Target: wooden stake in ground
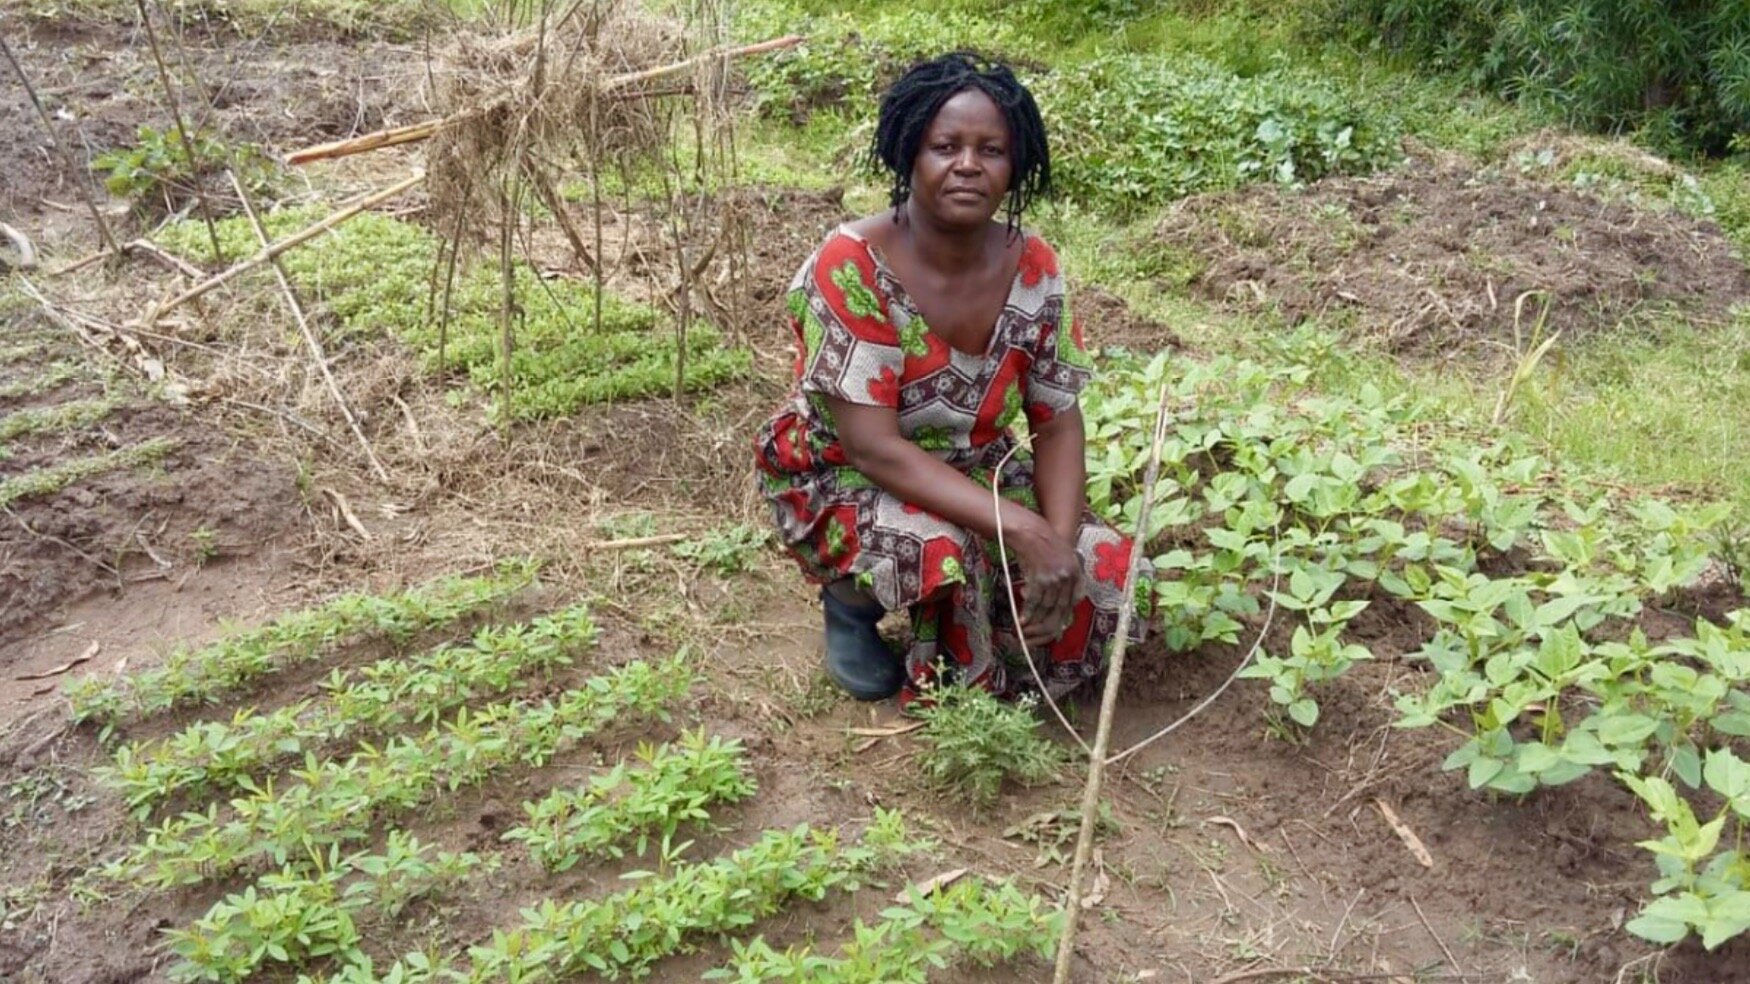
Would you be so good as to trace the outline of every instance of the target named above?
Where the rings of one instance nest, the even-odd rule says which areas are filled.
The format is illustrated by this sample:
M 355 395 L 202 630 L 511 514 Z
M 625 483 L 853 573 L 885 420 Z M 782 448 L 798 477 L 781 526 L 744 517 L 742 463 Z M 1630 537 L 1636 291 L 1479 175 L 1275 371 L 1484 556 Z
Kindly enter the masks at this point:
M 1089 773 L 1081 805 L 1080 827 L 1064 911 L 1064 927 L 1059 940 L 1053 984 L 1068 984 L 1078 920 L 1082 906 L 1082 880 L 1091 855 L 1094 831 L 1097 825 L 1097 810 L 1129 633 L 1135 605 L 1128 603 L 1122 606 L 1107 670 L 1095 737 L 1089 760 Z M 1134 591 L 1140 559 L 1146 548 L 1149 527 L 1168 415 L 1167 406 L 1172 390 L 1163 384 L 1157 411 L 1149 462 L 1145 473 L 1141 504 L 1130 558 L 1124 583 L 1128 591 Z
M 136 0 L 137 5 L 155 63 L 159 80 L 185 155 L 194 186 L 194 192 L 200 213 L 209 234 L 215 263 L 223 263 L 224 259 L 210 205 L 201 179 L 200 161 L 184 120 L 179 101 L 161 54 L 152 17 L 144 0 Z
M 105 250 L 113 253 L 118 250 L 117 241 L 97 206 L 95 196 L 87 182 L 87 172 L 76 167 L 66 148 L 57 137 L 51 120 L 43 106 L 34 87 L 4 38 L 0 36 L 0 50 L 19 79 L 45 130 L 49 143 L 60 157 L 62 166 L 69 178 L 81 190 L 83 200 L 96 224 L 101 242 Z
M 276 255 L 269 259 L 284 297 L 295 318 L 321 376 L 379 480 L 387 484 L 391 481 L 389 474 L 376 455 L 332 374 L 323 346 L 310 325 L 282 264 Z M 243 187 L 234 172 L 226 172 L 260 244 L 265 248 L 270 246 L 270 241 Z

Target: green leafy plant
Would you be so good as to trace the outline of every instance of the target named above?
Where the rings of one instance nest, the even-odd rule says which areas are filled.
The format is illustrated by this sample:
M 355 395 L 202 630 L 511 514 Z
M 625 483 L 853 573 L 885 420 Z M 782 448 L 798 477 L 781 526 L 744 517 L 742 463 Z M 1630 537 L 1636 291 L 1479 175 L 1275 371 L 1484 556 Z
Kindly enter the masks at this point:
M 139 128 L 134 145 L 104 152 L 93 159 L 92 168 L 104 175 L 105 188 L 113 195 L 132 201 L 136 207 L 164 214 L 174 213 L 195 196 L 200 185 L 229 170 L 256 194 L 270 189 L 274 170 L 269 159 L 252 145 L 229 143 L 210 131 L 192 131 L 186 146 L 175 130 L 161 131 L 146 125 Z M 190 160 L 189 145 L 192 145 L 194 159 Z
M 1655 144 L 1727 153 L 1734 137 L 1750 128 L 1750 35 L 1744 26 L 1750 13 L 1741 3 L 1674 4 L 1645 0 L 1444 0 L 1407 4 L 1394 0 L 1324 0 L 1312 22 L 1324 30 L 1450 68 L 1510 96 L 1552 106 L 1576 123 L 1601 129 L 1639 128 Z
M 144 466 L 160 461 L 180 446 L 180 440 L 173 438 L 159 437 L 94 456 L 66 460 L 47 467 L 35 469 L 0 481 L 0 509 L 22 499 L 53 494 L 75 483 L 110 472 Z
M 914 712 L 926 725 L 918 734 L 922 746 L 918 761 L 926 778 L 940 787 L 954 790 L 979 807 L 994 802 L 1006 778 L 1029 786 L 1053 779 L 1066 758 L 1061 748 L 1039 734 L 1039 722 L 1032 710 L 1032 700 L 1024 698 L 1014 703 L 1004 703 L 978 687 L 948 686 L 932 690 Z
M 772 540 L 771 531 L 764 527 L 745 524 L 732 524 L 676 544 L 671 548 L 676 555 L 720 576 L 729 577 L 740 573 L 748 568 L 754 556 Z
M 266 860 L 276 865 L 370 837 L 375 822 L 405 813 L 443 792 L 476 785 L 511 763 L 539 766 L 555 755 L 618 721 L 640 718 L 666 719 L 668 706 L 692 686 L 695 673 L 679 656 L 659 665 L 637 661 L 538 704 L 507 702 L 459 712 L 418 739 L 393 738 L 380 749 L 367 745 L 345 760 L 320 762 L 307 755 L 305 768 L 291 771 L 292 783 L 243 784 L 247 794 L 231 801 L 223 820 L 216 803 L 203 812 L 186 812 L 157 826 L 102 871 L 105 878 L 163 887 L 196 884 Z
M 178 792 L 194 788 L 209 793 L 256 784 L 272 763 L 314 752 L 343 738 L 359 734 L 378 735 L 408 724 L 430 724 L 476 696 L 505 694 L 530 673 L 549 674 L 595 643 L 598 632 L 586 605 L 580 604 L 522 625 L 481 627 L 468 645 L 445 645 L 414 657 L 385 659 L 355 671 L 335 670 L 324 684 L 325 698 L 298 702 L 266 714 L 244 708 L 227 721 L 199 722 L 163 739 L 126 743 L 117 749 L 113 765 L 97 769 L 98 779 L 121 793 L 139 817 Z
M 292 864 L 219 901 L 189 927 L 169 931 L 166 938 L 181 961 L 170 969 L 170 979 L 179 982 L 212 981 L 228 983 L 245 981 L 270 963 L 295 964 L 326 957 L 348 967 L 366 963 L 360 920 L 397 917 L 410 903 L 461 883 L 465 878 L 497 866 L 475 854 L 436 851 L 404 831 L 390 832 L 383 854 L 361 853 L 342 858 L 334 847 L 314 871 Z
M 761 936 L 749 942 L 731 941 L 732 959 L 725 965 L 706 973 L 703 978 L 745 984 L 925 984 L 930 972 L 966 962 L 990 968 L 1031 954 L 1043 961 L 1053 954 L 1061 928 L 1061 913 L 1008 881 L 993 883 L 973 878 L 927 894 L 910 886 L 902 903 L 882 910 L 880 921 L 872 925 L 856 921 L 852 937 L 835 955 L 818 954 L 807 946 L 777 953 Z
M 854 892 L 869 876 L 931 846 L 913 835 L 897 812 L 879 810 L 857 846 L 841 845 L 837 832 L 803 825 L 787 831 L 767 831 L 753 844 L 710 862 L 676 864 L 663 876 L 642 872 L 627 876 L 635 886 L 605 898 L 568 901 L 549 900 L 524 910 L 520 927 L 494 931 L 490 941 L 471 948 L 465 958 L 435 962 L 422 957 L 395 965 L 379 976 L 370 970 L 347 970 L 328 979 L 330 984 L 360 984 L 368 980 L 425 980 L 427 972 L 467 980 L 532 980 L 592 973 L 611 978 L 645 975 L 653 964 L 670 955 L 692 949 L 699 938 L 734 933 L 776 912 L 793 899 L 820 900 L 833 890 Z
M 655 309 L 613 297 L 604 297 L 600 330 L 593 324 L 594 294 L 589 287 L 570 280 L 549 281 L 520 261 L 512 271 L 520 312 L 510 364 L 512 383 L 509 407 L 503 405 L 501 354 L 503 289 L 498 269 L 482 265 L 458 271 L 447 321 L 433 308 L 432 273 L 438 250 L 435 238 L 417 225 L 367 213 L 281 259 L 293 278 L 318 290 L 346 332 L 369 336 L 386 333 L 413 348 L 428 372 L 461 373 L 487 401 L 493 419 L 531 420 L 564 416 L 587 404 L 646 397 L 673 391 L 679 347 L 674 332 L 662 329 Z M 728 346 L 720 331 L 699 323 L 686 332 L 686 388 L 701 392 L 746 374 L 752 367 L 751 354 Z M 206 230 L 198 221 L 167 226 L 158 239 L 167 248 L 187 256 L 205 255 Z M 302 208 L 273 213 L 262 218 L 272 236 L 295 232 L 323 217 L 322 209 Z M 253 252 L 259 247 L 246 220 L 228 219 L 217 224 L 225 251 Z
M 375 636 L 403 643 L 417 635 L 490 608 L 532 584 L 539 566 L 530 560 L 504 561 L 494 575 L 483 577 L 445 577 L 394 595 L 347 594 L 319 606 L 287 614 L 261 627 L 236 632 L 216 643 L 195 649 L 178 649 L 159 667 L 117 680 L 88 676 L 65 686 L 76 721 L 101 721 L 109 728 L 127 719 L 155 715 L 185 703 L 212 702 L 292 665 L 318 660 L 337 647 Z
M 726 741 L 695 731 L 683 735 L 678 745 L 640 746 L 636 754 L 640 767 L 629 770 L 624 762 L 577 790 L 559 790 L 523 806 L 529 822 L 505 833 L 503 840 L 522 842 L 536 861 L 549 871 L 566 871 L 588 856 L 619 858 L 627 841 L 641 857 L 654 838 L 660 856 L 667 859 L 680 851 L 673 838 L 682 825 L 709 821 L 708 805 L 737 802 L 753 795 L 758 787 L 745 766 L 745 755 L 738 742 Z

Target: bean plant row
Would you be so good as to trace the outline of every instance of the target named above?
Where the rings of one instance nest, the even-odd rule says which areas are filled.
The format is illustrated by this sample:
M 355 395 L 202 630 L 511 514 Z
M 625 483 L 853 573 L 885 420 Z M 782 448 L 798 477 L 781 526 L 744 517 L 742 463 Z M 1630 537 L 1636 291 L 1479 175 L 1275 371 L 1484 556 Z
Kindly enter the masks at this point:
M 601 899 L 565 901 L 550 899 L 523 911 L 521 926 L 495 931 L 488 942 L 451 957 L 412 954 L 380 972 L 369 965 L 347 967 L 326 980 L 328 984 L 519 981 L 552 980 L 591 972 L 612 979 L 644 976 L 660 959 L 694 949 L 702 938 L 739 931 L 779 911 L 793 899 L 818 901 L 832 891 L 855 892 L 867 878 L 932 845 L 914 836 L 897 812 L 879 810 L 857 845 L 842 845 L 838 832 L 805 826 L 765 832 L 755 843 L 709 862 L 675 864 L 665 875 L 641 872 L 626 876 L 635 886 Z
M 682 656 L 657 664 L 635 662 L 536 705 L 512 701 L 473 710 L 464 708 L 420 738 L 394 737 L 380 749 L 367 745 L 343 761 L 320 762 L 308 755 L 304 768 L 291 771 L 288 784 L 244 782 L 245 795 L 232 800 L 224 812 L 214 803 L 203 812 L 188 811 L 159 825 L 103 871 L 111 879 L 160 887 L 192 884 L 237 872 L 265 860 L 279 866 L 315 852 L 368 839 L 378 822 L 406 813 L 440 793 L 480 783 L 501 768 L 518 762 L 536 767 L 587 737 L 628 717 L 667 719 L 667 708 L 691 688 L 695 673 Z
M 531 584 L 538 569 L 533 561 L 520 560 L 503 563 L 492 575 L 478 577 L 450 576 L 391 595 L 349 593 L 319 606 L 294 612 L 259 627 L 237 631 L 215 643 L 203 647 L 178 649 L 159 667 L 119 679 L 91 675 L 66 685 L 75 721 L 97 721 L 110 729 L 128 720 L 149 717 L 183 704 L 212 703 L 296 664 L 321 660 L 336 648 L 378 637 L 402 645 L 422 632 L 433 630 L 493 607 Z
M 179 961 L 168 971 L 172 982 L 216 981 L 225 984 L 246 980 L 269 964 L 290 964 L 329 958 L 347 966 L 365 962 L 363 927 L 397 918 L 411 904 L 460 885 L 467 878 L 497 868 L 497 859 L 472 853 L 438 851 L 404 831 L 392 831 L 381 854 L 364 852 L 342 857 L 337 846 L 315 856 L 316 864 L 286 865 L 239 892 L 229 894 L 189 927 L 170 931 L 166 936 Z
M 732 957 L 726 964 L 706 973 L 703 979 L 745 984 L 925 984 L 931 971 L 968 963 L 989 968 L 1031 955 L 1045 961 L 1053 956 L 1061 927 L 1061 912 L 1006 880 L 996 884 L 976 878 L 927 894 L 912 886 L 901 903 L 883 910 L 875 924 L 854 923 L 853 938 L 832 955 L 816 953 L 809 946 L 778 952 L 758 936 L 750 942 L 731 941 Z
M 662 858 L 674 857 L 684 845 L 676 845 L 673 838 L 682 825 L 709 821 L 708 805 L 737 802 L 753 796 L 758 786 L 748 770 L 742 745 L 695 731 L 683 735 L 678 744 L 640 745 L 636 755 L 640 767 L 628 769 L 624 761 L 579 789 L 558 789 L 542 799 L 523 805 L 528 821 L 508 831 L 503 840 L 523 843 L 536 862 L 552 873 L 567 871 L 586 857 L 621 858 L 627 846 L 642 857 L 654 841 Z
M 114 764 L 98 770 L 99 778 L 120 792 L 136 815 L 145 816 L 158 804 L 187 789 L 208 795 L 259 781 L 265 770 L 281 760 L 300 757 L 358 733 L 382 734 L 401 726 L 429 724 L 478 696 L 505 694 L 530 673 L 549 674 L 593 645 L 598 633 L 587 605 L 579 604 L 524 624 L 480 627 L 467 645 L 444 645 L 412 657 L 384 659 L 355 671 L 335 670 L 324 684 L 324 697 L 301 701 L 266 714 L 245 708 L 228 721 L 198 722 L 165 739 L 128 742 L 117 748 Z
M 1226 358 L 1199 366 L 1163 357 L 1109 375 L 1084 401 L 1092 449 L 1089 496 L 1097 509 L 1135 521 L 1149 424 L 1162 385 L 1172 389 L 1174 419 L 1149 537 L 1159 575 L 1153 600 L 1161 634 L 1176 650 L 1242 639 L 1242 618 L 1258 625 L 1265 603 L 1291 626 L 1284 645 L 1268 645 L 1244 674 L 1269 686 L 1272 729 L 1289 739 L 1320 720 L 1319 688 L 1375 654 L 1350 628 L 1370 606 L 1385 605 L 1396 623 L 1422 618 L 1432 628 L 1402 656 L 1429 673 L 1397 696 L 1398 727 L 1440 729 L 1456 744 L 1444 767 L 1463 771 L 1470 787 L 1518 797 L 1606 769 L 1643 800 L 1669 837 L 1646 845 L 1661 859 L 1656 901 L 1627 927 L 1648 939 L 1671 943 L 1694 931 L 1711 947 L 1750 928 L 1750 857 L 1738 849 L 1750 818 L 1750 800 L 1736 794 L 1746 767 L 1732 745 L 1750 734 L 1750 611 L 1695 623 L 1694 634 L 1650 642 L 1636 626 L 1648 605 L 1668 606 L 1703 576 L 1717 576 L 1728 507 L 1686 509 L 1564 477 L 1559 466 L 1501 434 L 1477 436 L 1367 388 L 1352 398 L 1321 394 L 1311 386 L 1314 369 L 1332 357 L 1316 338 L 1290 344 L 1288 365 L 1277 368 Z

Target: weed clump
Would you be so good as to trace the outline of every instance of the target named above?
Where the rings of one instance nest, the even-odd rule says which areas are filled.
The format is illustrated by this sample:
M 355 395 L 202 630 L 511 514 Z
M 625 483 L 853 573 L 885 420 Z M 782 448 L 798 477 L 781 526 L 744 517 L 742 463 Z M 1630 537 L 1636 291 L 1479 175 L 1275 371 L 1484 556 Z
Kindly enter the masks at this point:
M 933 703 L 917 709 L 916 713 L 926 724 L 919 734 L 925 748 L 918 758 L 927 778 L 938 786 L 963 795 L 976 806 L 985 807 L 995 800 L 1006 778 L 1024 785 L 1036 785 L 1052 779 L 1065 757 L 1062 749 L 1039 734 L 1037 719 L 1032 712 L 1032 701 L 1024 698 L 1015 704 L 1004 703 L 981 689 L 953 685 L 939 689 L 929 695 Z

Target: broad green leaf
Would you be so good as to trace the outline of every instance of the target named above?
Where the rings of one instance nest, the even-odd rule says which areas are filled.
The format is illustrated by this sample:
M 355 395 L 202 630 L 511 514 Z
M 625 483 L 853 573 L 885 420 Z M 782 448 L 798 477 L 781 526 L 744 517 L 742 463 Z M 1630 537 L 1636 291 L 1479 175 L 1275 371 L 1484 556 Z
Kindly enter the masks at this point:
M 1669 896 L 1652 901 L 1637 917 L 1627 923 L 1626 928 L 1633 934 L 1655 943 L 1672 944 L 1679 942 L 1689 934 L 1691 927 L 1705 924 L 1709 916 L 1707 904 L 1700 898 L 1689 893 L 1678 896 Z
M 1304 727 L 1310 728 L 1315 725 L 1319 717 L 1319 707 L 1315 700 L 1308 698 L 1302 698 L 1289 705 L 1288 712 L 1291 718 L 1297 723 Z
M 1479 757 L 1470 762 L 1468 773 L 1468 783 L 1470 788 L 1475 789 L 1481 788 L 1489 783 L 1504 771 L 1507 762 L 1495 758 Z

